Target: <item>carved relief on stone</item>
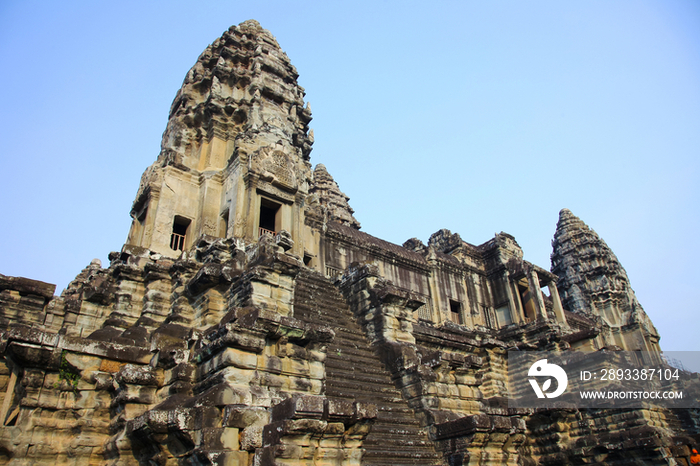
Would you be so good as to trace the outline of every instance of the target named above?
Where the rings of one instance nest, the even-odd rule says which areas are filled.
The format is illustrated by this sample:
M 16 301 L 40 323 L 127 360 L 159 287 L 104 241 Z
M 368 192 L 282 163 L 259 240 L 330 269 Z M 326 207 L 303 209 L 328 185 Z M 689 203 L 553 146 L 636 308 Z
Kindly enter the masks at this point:
M 216 223 L 210 220 L 205 220 L 203 226 L 203 233 L 209 235 L 215 236 L 217 231 L 217 227 Z
M 245 229 L 246 223 L 240 213 L 236 213 L 235 219 L 234 223 L 233 236 L 239 238 L 243 237 L 245 234 Z
M 280 150 L 273 150 L 268 147 L 262 149 L 253 156 L 253 170 L 260 174 L 261 180 L 269 183 L 277 187 L 290 192 L 295 192 L 298 188 L 298 184 L 294 165 L 289 156 Z

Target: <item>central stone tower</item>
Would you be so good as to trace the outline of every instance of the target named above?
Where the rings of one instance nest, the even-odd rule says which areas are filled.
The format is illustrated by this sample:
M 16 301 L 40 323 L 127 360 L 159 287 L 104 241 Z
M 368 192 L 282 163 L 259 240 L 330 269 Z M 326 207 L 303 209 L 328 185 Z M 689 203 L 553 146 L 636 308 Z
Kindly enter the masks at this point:
M 163 136 L 159 158 L 144 173 L 131 212 L 133 221 L 127 240 L 128 245 L 142 247 L 169 257 L 177 257 L 202 235 L 237 238 L 251 243 L 264 234 L 275 234 L 283 230 L 289 233 L 293 242 L 292 253 L 300 258 L 303 254 L 302 228 L 304 223 L 303 203 L 309 190 L 311 175 L 309 159 L 313 137 L 308 125 L 312 118 L 309 106 L 304 107 L 304 89 L 297 84 L 298 73 L 272 35 L 252 19 L 231 28 L 204 51 L 189 72 L 171 107 L 168 124 Z

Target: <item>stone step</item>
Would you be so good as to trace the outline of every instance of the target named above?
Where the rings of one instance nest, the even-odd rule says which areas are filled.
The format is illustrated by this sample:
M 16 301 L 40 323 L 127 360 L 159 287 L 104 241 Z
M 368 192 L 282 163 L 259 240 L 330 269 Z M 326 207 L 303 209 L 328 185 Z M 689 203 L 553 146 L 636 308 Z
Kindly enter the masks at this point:
M 387 374 L 365 372 L 363 369 L 353 370 L 346 370 L 338 368 L 329 368 L 327 365 L 327 376 L 329 375 L 334 379 L 338 379 L 346 381 L 352 381 L 364 384 L 372 384 L 379 387 L 385 387 L 389 385 L 393 387 L 393 384 L 390 378 Z
M 295 318 L 299 319 L 303 318 L 318 324 L 328 326 L 332 328 L 341 327 L 345 327 L 360 333 L 361 329 L 358 327 L 342 325 L 350 318 L 348 317 L 335 315 L 333 316 L 328 316 L 316 313 L 312 311 L 306 312 L 295 308 L 294 315 Z
M 355 392 L 359 395 L 364 393 L 368 396 L 378 394 L 388 395 L 401 397 L 401 393 L 391 384 L 382 385 L 382 384 L 358 384 L 352 380 L 336 379 L 327 379 L 326 384 L 327 390 L 334 389 L 343 389 L 347 392 Z
M 421 432 L 417 430 L 403 434 L 389 434 L 385 432 L 381 439 L 378 436 L 373 439 L 364 440 L 363 447 L 373 449 L 371 450 L 388 448 L 388 446 L 400 448 L 401 451 L 408 452 L 413 452 L 425 450 L 426 447 L 433 448 L 429 441 L 420 439 Z
M 351 347 L 355 346 L 359 348 L 364 348 L 371 349 L 371 347 L 368 343 L 364 335 L 351 333 L 338 328 L 339 327 L 330 327 L 336 334 L 335 338 L 333 342 L 338 345 L 346 345 Z
M 436 458 L 422 459 L 419 458 L 415 459 L 397 460 L 390 456 L 388 459 L 370 458 L 364 461 L 364 455 L 361 465 L 366 466 L 433 466 L 431 465 L 441 466 L 445 464 L 445 463 Z
M 381 422 L 399 428 L 411 427 L 411 426 L 419 429 L 420 425 L 413 415 L 413 413 L 408 414 L 404 413 L 396 413 L 388 411 L 378 411 L 377 422 Z
M 371 352 L 358 349 L 343 347 L 334 347 L 332 346 L 328 348 L 326 360 L 343 361 L 347 362 L 351 360 L 354 365 L 360 365 L 364 364 L 373 365 L 377 363 L 376 356 Z M 384 368 L 383 364 L 379 362 L 379 367 Z
M 422 429 L 417 425 L 415 426 L 406 424 L 398 425 L 382 422 L 380 423 L 376 423 L 372 428 L 373 432 L 378 433 L 383 433 L 389 436 L 409 436 L 422 435 Z M 425 443 L 422 439 L 421 441 Z
M 385 445 L 384 447 L 370 450 L 368 448 L 362 458 L 362 465 L 372 464 L 411 465 L 440 464 L 438 455 L 433 451 L 427 448 L 421 447 L 401 447 L 396 449 L 390 448 L 390 445 Z M 435 460 L 435 463 L 426 463 L 425 460 Z
M 443 465 L 432 444 L 399 391 L 395 387 L 390 374 L 385 368 L 341 294 L 332 283 L 319 274 L 304 269 L 297 277 L 295 293 L 295 318 L 317 324 L 327 325 L 336 332 L 336 337 L 327 349 L 325 391 L 326 396 L 356 401 L 363 401 L 375 404 L 378 410 L 377 418 L 363 445 L 365 452 L 362 465 L 390 465 L 394 466 Z
M 348 371 L 363 372 L 368 374 L 385 375 L 390 378 L 390 377 L 386 370 L 384 369 L 383 364 L 379 367 L 363 363 L 362 361 L 353 359 L 352 361 L 343 360 L 342 358 L 332 357 L 326 357 L 326 371 L 332 370 L 334 371 L 337 369 Z
M 403 398 L 398 394 L 393 396 L 385 394 L 377 394 L 370 396 L 363 396 L 356 391 L 350 391 L 336 388 L 336 389 L 327 390 L 327 396 L 336 398 L 340 398 L 352 401 L 363 401 L 379 405 L 383 404 L 403 402 Z
M 353 358 L 357 357 L 359 362 L 370 364 L 378 363 L 382 367 L 384 367 L 372 349 L 368 347 L 366 348 L 357 348 L 348 346 L 336 345 L 334 341 L 328 348 L 327 357 L 344 358 L 348 360 L 347 358 Z

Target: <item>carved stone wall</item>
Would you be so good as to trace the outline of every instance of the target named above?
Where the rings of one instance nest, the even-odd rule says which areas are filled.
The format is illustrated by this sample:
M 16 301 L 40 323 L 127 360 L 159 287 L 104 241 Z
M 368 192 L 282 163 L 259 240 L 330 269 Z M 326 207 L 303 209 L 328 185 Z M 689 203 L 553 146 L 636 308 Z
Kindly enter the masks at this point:
M 231 28 L 201 54 L 174 100 L 158 160 L 145 171 L 131 213 L 134 221 L 123 249 L 110 254 L 107 268 L 93 260 L 58 297 L 53 285 L 19 277 L 0 277 L 0 464 L 145 465 L 203 464 L 252 465 L 568 465 L 685 464 L 690 444 L 699 440 L 700 413 L 695 410 L 535 410 L 507 408 L 507 350 L 633 349 L 658 350 L 658 334 L 634 296 L 623 268 L 603 241 L 568 210 L 562 211 L 555 236 L 552 273 L 527 261 L 514 237 L 503 232 L 481 245 L 468 244 L 458 234 L 439 229 L 426 244 L 414 238 L 399 246 L 362 232 L 346 197 L 322 164 L 311 173 L 311 114 L 294 68 L 271 34 L 253 20 Z

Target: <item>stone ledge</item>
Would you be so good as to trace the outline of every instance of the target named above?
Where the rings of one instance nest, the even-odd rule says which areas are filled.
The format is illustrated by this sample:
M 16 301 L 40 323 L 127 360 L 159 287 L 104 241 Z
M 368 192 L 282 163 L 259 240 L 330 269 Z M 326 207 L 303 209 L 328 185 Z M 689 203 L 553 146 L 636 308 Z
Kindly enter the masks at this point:
M 152 356 L 149 348 L 132 346 L 110 342 L 91 340 L 86 338 L 65 336 L 49 332 L 33 327 L 17 324 L 9 329 L 0 331 L 0 352 L 4 352 L 9 344 L 13 342 L 35 345 L 48 349 L 49 348 L 64 350 L 121 361 L 142 364 L 148 364 Z
M 456 420 L 446 422 L 433 426 L 433 435 L 436 440 L 443 440 L 460 437 L 468 436 L 478 432 L 496 432 L 512 434 L 517 433 L 524 433 L 526 429 L 525 421 L 519 417 L 514 417 L 496 416 L 484 414 L 478 414 L 476 415 L 466 416 Z
M 34 295 L 42 297 L 48 300 L 53 298 L 56 287 L 56 285 L 36 280 L 20 277 L 7 276 L 0 274 L 0 292 L 7 290 L 11 290 L 19 292 L 22 295 Z

